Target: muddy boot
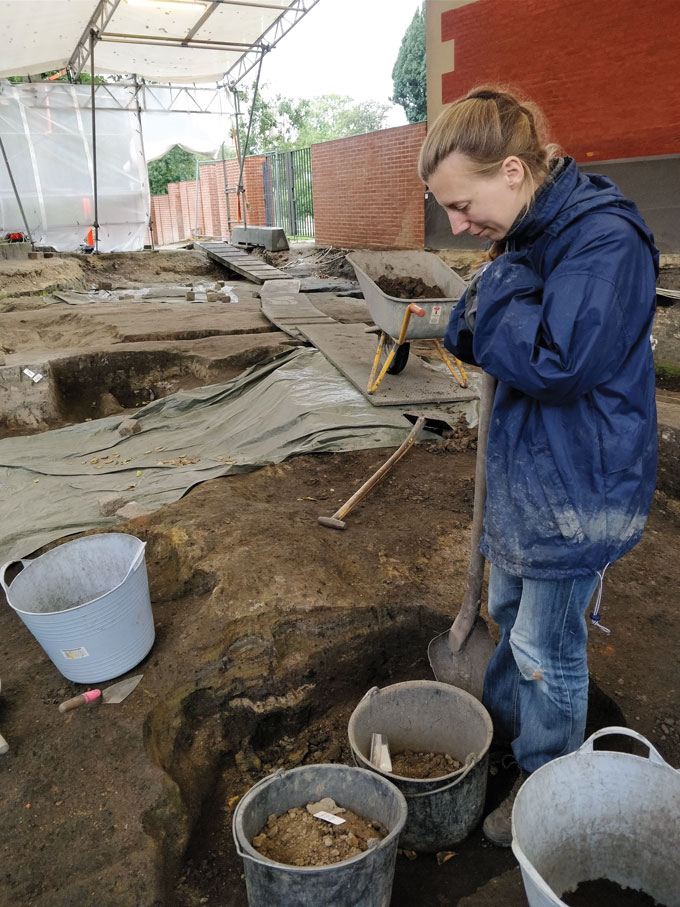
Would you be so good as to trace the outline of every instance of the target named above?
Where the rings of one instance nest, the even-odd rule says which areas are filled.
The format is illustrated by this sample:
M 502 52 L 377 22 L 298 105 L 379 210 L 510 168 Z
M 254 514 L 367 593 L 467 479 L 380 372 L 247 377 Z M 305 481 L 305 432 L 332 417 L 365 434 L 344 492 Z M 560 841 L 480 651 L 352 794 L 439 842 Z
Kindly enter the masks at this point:
M 510 792 L 500 805 L 485 818 L 483 825 L 483 832 L 487 839 L 498 846 L 509 847 L 512 843 L 511 820 L 512 810 L 517 794 L 530 773 L 521 769 Z

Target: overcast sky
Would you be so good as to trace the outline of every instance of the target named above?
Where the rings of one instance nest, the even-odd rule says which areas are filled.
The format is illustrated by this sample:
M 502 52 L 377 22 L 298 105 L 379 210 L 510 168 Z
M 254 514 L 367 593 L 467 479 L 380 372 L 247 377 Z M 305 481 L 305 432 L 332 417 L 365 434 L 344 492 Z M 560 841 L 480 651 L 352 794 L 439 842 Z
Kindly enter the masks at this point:
M 392 70 L 405 32 L 420 4 L 420 0 L 319 0 L 318 4 L 306 14 L 264 59 L 261 79 L 269 84 L 271 94 L 277 93 L 289 97 L 311 97 L 331 93 L 349 96 L 359 101 L 370 100 L 387 103 L 393 91 Z M 392 105 L 385 122 L 387 126 L 404 125 L 407 121 L 401 105 Z

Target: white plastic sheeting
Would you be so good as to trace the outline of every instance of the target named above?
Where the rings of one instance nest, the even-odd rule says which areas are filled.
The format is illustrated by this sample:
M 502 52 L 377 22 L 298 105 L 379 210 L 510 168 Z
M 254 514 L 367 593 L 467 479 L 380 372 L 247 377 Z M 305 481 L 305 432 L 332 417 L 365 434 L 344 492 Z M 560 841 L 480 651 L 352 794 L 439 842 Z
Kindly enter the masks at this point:
M 214 155 L 224 141 L 231 144 L 228 99 L 224 92 L 206 92 L 206 99 L 191 112 L 188 96 L 169 86 L 137 87 L 123 84 L 96 87 L 96 112 L 99 245 L 100 252 L 140 250 L 143 246 L 149 217 L 149 189 L 145 160 L 157 159 L 177 144 L 189 151 Z M 90 87 L 57 83 L 4 83 L 0 83 L 0 133 L 34 242 L 61 251 L 78 250 L 94 221 L 93 172 Z M 24 230 L 24 225 L 4 162 L 0 157 L 0 234 Z M 142 109 L 142 138 L 137 104 L 138 98 Z
M 182 98 L 174 86 L 143 86 L 140 95 L 144 148 L 147 162 L 159 158 L 176 144 L 190 152 L 211 155 L 217 154 L 223 141 L 228 148 L 233 148 L 231 117 L 233 113 L 231 98 L 224 90 L 218 91 L 196 88 L 185 92 Z M 195 111 L 191 111 L 191 97 L 199 99 Z
M 98 42 L 95 51 L 96 71 L 102 73 L 133 73 L 162 82 L 200 82 L 220 79 L 279 17 L 287 6 L 297 6 L 297 1 L 248 0 L 241 5 L 235 0 L 217 5 L 211 12 L 208 0 L 185 0 L 181 2 L 145 0 L 120 0 L 106 28 L 107 35 L 131 35 L 144 36 L 146 43 L 109 43 L 105 40 Z M 0 22 L 0 77 L 46 72 L 66 67 L 98 4 L 98 0 L 3 0 Z M 232 47 L 166 46 L 152 46 L 151 38 L 184 39 L 190 32 L 193 41 L 232 43 Z M 209 16 L 195 29 L 208 11 Z
M 94 222 L 93 171 L 90 94 L 89 86 L 68 85 L 55 92 L 51 84 L 5 84 L 0 95 L 0 133 L 34 243 L 52 246 L 58 251 L 73 251 L 84 241 Z M 149 216 L 149 190 L 136 105 L 127 111 L 117 105 L 98 107 L 96 116 L 99 232 L 99 248 L 102 252 L 139 250 L 143 247 Z M 0 160 L 0 233 L 25 229 L 4 162 Z M 116 88 L 119 96 L 127 92 L 134 100 L 134 88 Z

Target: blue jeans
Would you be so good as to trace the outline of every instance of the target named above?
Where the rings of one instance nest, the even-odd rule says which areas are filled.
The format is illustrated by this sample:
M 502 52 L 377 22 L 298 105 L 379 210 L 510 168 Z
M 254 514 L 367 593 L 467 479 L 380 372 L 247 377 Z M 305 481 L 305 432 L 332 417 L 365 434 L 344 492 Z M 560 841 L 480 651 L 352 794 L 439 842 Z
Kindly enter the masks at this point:
M 514 576 L 491 564 L 489 587 L 489 614 L 500 627 L 501 638 L 485 674 L 483 701 L 494 723 L 494 739 L 500 743 L 512 744 L 514 756 L 521 768 L 531 772 L 553 759 L 575 750 L 583 743 L 588 699 L 587 634 L 585 611 L 598 583 L 597 575 L 561 580 L 532 580 Z

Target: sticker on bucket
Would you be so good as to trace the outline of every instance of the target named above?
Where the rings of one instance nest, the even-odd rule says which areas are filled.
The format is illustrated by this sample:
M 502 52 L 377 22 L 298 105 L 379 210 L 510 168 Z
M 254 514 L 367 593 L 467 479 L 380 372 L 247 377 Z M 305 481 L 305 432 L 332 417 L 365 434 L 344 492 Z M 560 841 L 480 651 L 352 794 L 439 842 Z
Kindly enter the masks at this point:
M 441 306 L 433 306 L 430 317 L 430 324 L 439 324 L 442 308 Z
M 61 650 L 65 658 L 70 660 L 84 658 L 88 657 L 89 655 L 88 651 L 83 647 L 79 648 L 63 650 Z

